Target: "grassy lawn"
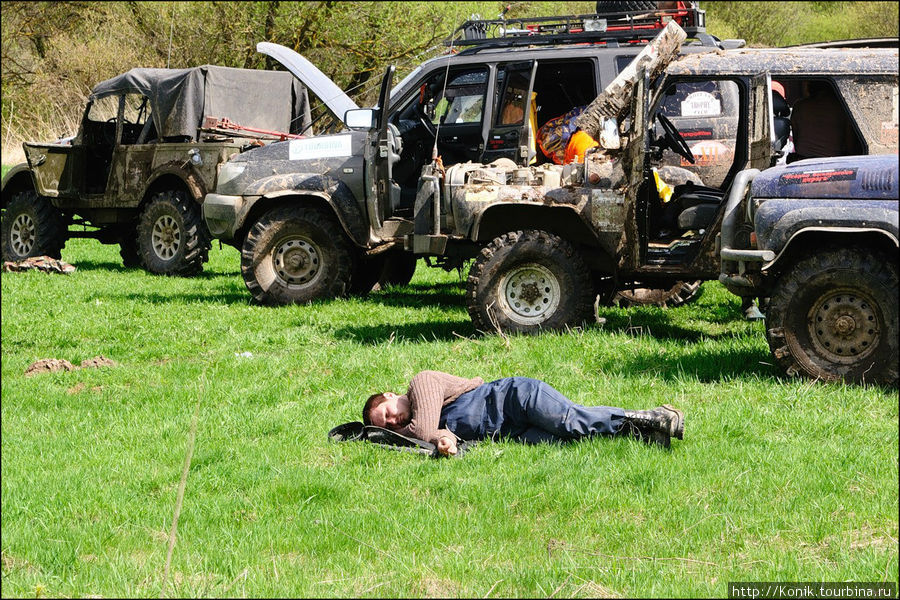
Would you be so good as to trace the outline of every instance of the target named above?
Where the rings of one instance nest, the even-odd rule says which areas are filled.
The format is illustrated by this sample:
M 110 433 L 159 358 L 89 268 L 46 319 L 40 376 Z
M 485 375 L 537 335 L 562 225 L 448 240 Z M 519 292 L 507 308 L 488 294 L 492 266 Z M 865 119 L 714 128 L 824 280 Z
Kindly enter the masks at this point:
M 64 248 L 63 258 L 79 267 L 73 275 L 2 274 L 2 596 L 380 596 L 721 597 L 729 581 L 897 581 L 898 571 L 898 407 L 896 391 L 783 380 L 772 365 L 761 324 L 742 321 L 738 301 L 716 283 L 707 283 L 698 302 L 675 310 L 601 308 L 605 323 L 570 333 L 508 338 L 478 335 L 467 318 L 459 276 L 421 267 L 411 285 L 359 298 L 273 309 L 252 305 L 239 274 L 239 253 L 215 248 L 205 274 L 195 279 L 161 278 L 122 268 L 117 247 L 76 239 Z M 462 459 L 440 461 L 355 443 L 331 444 L 325 438 L 330 427 L 358 418 L 363 399 L 374 390 L 405 391 L 404 383 L 421 368 L 486 378 L 521 375 L 544 379 L 577 402 L 647 408 L 669 401 L 686 411 L 686 438 L 667 452 L 627 439 L 596 439 L 566 446 L 527 447 L 505 442 L 479 444 Z M 23 376 L 28 365 L 44 357 L 79 362 L 100 354 L 117 362 L 115 367 Z M 197 407 L 195 442 L 167 580 L 165 571 L 170 531 Z

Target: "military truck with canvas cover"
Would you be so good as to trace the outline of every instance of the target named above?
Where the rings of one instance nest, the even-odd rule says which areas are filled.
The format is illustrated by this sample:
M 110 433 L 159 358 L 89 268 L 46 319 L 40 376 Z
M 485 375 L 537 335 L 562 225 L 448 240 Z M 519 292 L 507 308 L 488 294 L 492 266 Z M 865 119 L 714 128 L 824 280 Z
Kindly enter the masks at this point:
M 181 69 L 134 69 L 99 84 L 92 91 L 77 135 L 50 143 L 24 143 L 27 163 L 15 166 L 2 181 L 2 251 L 4 260 L 20 260 L 31 256 L 46 255 L 58 258 L 68 237 L 94 237 L 104 243 L 118 243 L 126 266 L 141 266 L 154 273 L 190 275 L 199 272 L 207 258 L 211 238 L 201 217 L 200 204 L 206 193 L 214 188 L 217 166 L 248 146 L 297 137 L 311 122 L 306 88 L 289 73 L 210 66 Z M 80 231 L 71 225 L 84 225 Z
M 841 379 L 897 386 L 898 378 L 898 172 L 897 154 L 877 156 L 852 156 L 805 160 L 766 170 L 746 170 L 739 173 L 728 197 L 722 229 L 720 282 L 740 297 L 759 297 L 766 316 L 766 335 L 775 360 L 788 375 L 827 380 Z M 886 128 L 896 127 L 896 108 L 893 123 L 885 122 Z

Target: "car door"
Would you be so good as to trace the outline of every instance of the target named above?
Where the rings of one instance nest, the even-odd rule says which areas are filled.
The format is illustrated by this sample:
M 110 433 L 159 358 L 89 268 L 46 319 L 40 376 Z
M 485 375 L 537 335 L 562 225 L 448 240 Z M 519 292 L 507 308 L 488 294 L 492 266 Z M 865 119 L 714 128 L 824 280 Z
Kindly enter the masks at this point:
M 498 66 L 495 87 L 493 108 L 481 162 L 489 163 L 500 158 L 508 158 L 523 166 L 529 164 L 535 153 L 535 138 L 537 126 L 533 98 L 534 83 L 537 66 L 537 61 L 526 61 L 518 63 L 502 64 Z

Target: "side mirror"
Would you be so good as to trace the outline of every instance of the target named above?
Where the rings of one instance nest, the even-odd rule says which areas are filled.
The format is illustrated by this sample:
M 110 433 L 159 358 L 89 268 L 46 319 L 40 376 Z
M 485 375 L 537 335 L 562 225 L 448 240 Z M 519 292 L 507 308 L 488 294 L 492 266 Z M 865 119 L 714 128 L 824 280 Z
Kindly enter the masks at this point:
M 376 119 L 376 111 L 369 108 L 364 108 L 360 109 L 352 109 L 345 112 L 344 118 L 344 122 L 347 127 L 351 129 L 371 130 L 375 127 Z

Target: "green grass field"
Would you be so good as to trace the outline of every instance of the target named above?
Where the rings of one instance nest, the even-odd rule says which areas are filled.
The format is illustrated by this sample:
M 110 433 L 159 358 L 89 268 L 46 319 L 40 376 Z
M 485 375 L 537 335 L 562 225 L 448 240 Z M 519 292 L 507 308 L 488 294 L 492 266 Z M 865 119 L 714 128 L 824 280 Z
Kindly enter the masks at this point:
M 164 278 L 122 268 L 117 248 L 79 239 L 68 243 L 62 257 L 79 268 L 73 275 L 2 274 L 2 596 L 209 596 L 722 597 L 729 581 L 896 581 L 898 576 L 898 404 L 895 390 L 782 380 L 772 364 L 761 324 L 742 321 L 738 301 L 716 283 L 707 283 L 698 302 L 674 310 L 601 308 L 606 323 L 567 333 L 522 337 L 481 336 L 468 321 L 459 276 L 420 267 L 411 285 L 356 298 L 300 306 L 269 308 L 252 305 L 239 273 L 239 253 L 215 248 L 205 274 L 195 279 Z M 544 379 L 579 403 L 648 408 L 667 401 L 685 410 L 686 437 L 668 452 L 627 439 L 595 439 L 571 445 L 528 447 L 506 442 L 481 443 L 461 459 L 435 460 L 358 443 L 330 444 L 325 435 L 335 425 L 358 418 L 363 399 L 374 390 L 405 391 L 404 383 L 421 368 L 486 378 L 521 375 Z M 100 354 L 117 362 L 115 367 L 23 376 L 28 365 L 41 358 L 58 358 L 77 363 Z M 199 405 L 195 438 L 168 576 L 165 566 L 194 412 Z

